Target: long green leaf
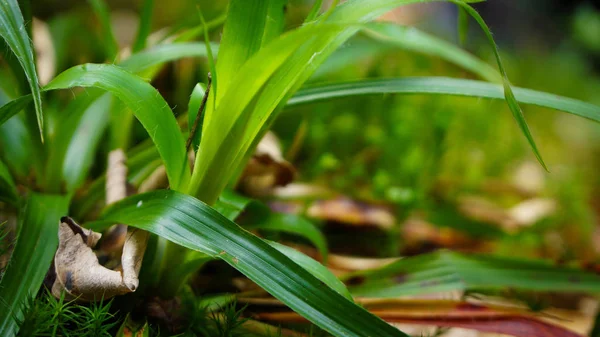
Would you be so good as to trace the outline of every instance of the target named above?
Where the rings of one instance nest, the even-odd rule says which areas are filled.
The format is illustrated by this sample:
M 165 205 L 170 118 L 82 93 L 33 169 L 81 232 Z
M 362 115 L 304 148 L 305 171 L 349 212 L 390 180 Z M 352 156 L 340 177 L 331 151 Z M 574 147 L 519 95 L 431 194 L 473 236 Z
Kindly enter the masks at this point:
M 107 93 L 94 100 L 91 104 L 83 113 L 77 124 L 72 126 L 74 130 L 67 149 L 62 167 L 62 176 L 66 184 L 67 191 L 72 191 L 79 187 L 84 181 L 95 159 L 96 151 L 102 136 L 108 124 L 109 118 L 110 107 L 112 100 L 112 96 Z
M 25 95 L 11 101 L 0 107 L 0 125 L 4 124 L 5 122 L 25 108 L 31 103 L 32 97 L 31 95 Z
M 217 95 L 226 91 L 230 84 L 236 80 L 237 73 L 243 64 L 255 53 L 260 49 L 267 19 L 267 15 L 270 3 L 278 0 L 232 0 L 230 3 L 221 41 L 221 55 L 217 64 L 216 71 L 220 80 Z M 221 96 L 217 96 L 216 100 L 219 101 Z
M 225 190 L 221 195 L 215 204 L 214 208 L 220 213 L 234 222 L 244 209 L 248 209 L 241 223 L 246 229 L 282 232 L 297 235 L 306 239 L 312 243 L 319 251 L 324 261 L 327 261 L 328 250 L 326 240 L 322 232 L 311 222 L 300 215 L 292 214 L 287 214 L 272 212 L 267 206 L 260 202 L 235 193 L 229 190 Z
M 17 202 L 17 193 L 15 184 L 13 179 L 5 164 L 0 160 L 0 201 L 8 202 L 16 206 Z
M 17 242 L 10 261 L 0 284 L 0 330 L 4 336 L 14 336 L 18 330 L 18 322 L 23 319 L 23 309 L 28 298 L 35 297 L 51 264 L 53 256 L 58 244 L 58 225 L 61 217 L 67 214 L 69 199 L 64 196 L 36 194 L 32 193 L 28 199 L 19 220 L 19 229 Z
M 413 77 L 415 78 L 382 79 L 345 82 L 307 88 L 300 90 L 293 98 L 288 101 L 288 106 L 316 102 L 341 97 L 345 97 L 357 95 L 367 95 L 392 93 L 401 94 L 439 94 L 500 99 L 505 99 L 502 86 L 479 81 L 441 77 Z M 592 104 L 569 98 L 543 92 L 520 88 L 514 88 L 515 97 L 520 102 L 563 111 L 598 122 L 600 122 L 600 107 Z
M 40 135 L 43 139 L 43 120 L 42 103 L 38 77 L 36 71 L 32 44 L 25 28 L 25 23 L 17 1 L 18 0 L 2 0 L 0 3 L 0 34 L 9 46 L 21 64 L 29 84 L 33 97 L 34 103 Z M 1 113 L 0 118 L 4 118 Z
M 135 53 L 145 48 L 147 40 L 151 30 L 152 18 L 154 4 L 154 0 L 144 0 L 142 6 L 142 11 L 140 16 L 140 20 L 136 37 L 135 41 L 133 45 L 133 52 Z
M 362 284 L 351 289 L 352 293 L 357 296 L 382 297 L 394 297 L 453 290 L 505 290 L 509 289 L 535 291 L 588 292 L 600 293 L 600 276 L 577 269 L 557 266 L 545 261 L 524 260 L 482 255 L 463 255 L 455 252 L 443 251 L 436 253 L 400 260 L 377 270 L 356 273 L 353 278 L 361 280 Z
M 211 256 L 221 259 L 240 271 L 291 308 L 311 321 L 336 336 L 405 336 L 400 331 L 379 319 L 324 285 L 316 278 L 259 238 L 244 230 L 205 204 L 190 196 L 168 190 L 162 190 L 128 198 L 109 208 L 104 215 L 104 220 L 126 224 L 149 231 L 187 248 L 200 251 Z
M 187 30 L 182 33 L 174 39 L 174 42 L 183 42 L 190 41 L 199 36 L 202 36 L 207 30 L 211 30 L 222 25 L 226 21 L 227 13 L 225 13 L 210 21 L 201 24 Z
M 322 232 L 310 221 L 298 215 L 277 213 L 266 211 L 269 213 L 265 216 L 260 216 L 254 221 L 248 220 L 244 222 L 249 224 L 244 226 L 245 228 L 255 230 L 260 230 L 280 232 L 294 234 L 309 240 L 318 250 L 325 262 L 327 260 L 328 250 L 326 240 Z
M 88 0 L 100 23 L 102 34 L 102 44 L 104 49 L 105 55 L 107 60 L 112 61 L 116 59 L 118 52 L 119 47 L 112 30 L 111 19 L 108 6 L 106 4 L 103 0 Z
M 269 0 L 268 8 L 266 15 L 264 30 L 261 42 L 261 45 L 265 45 L 281 34 L 283 30 L 285 21 L 285 8 L 288 0 Z
M 32 167 L 36 170 L 36 174 L 42 172 L 44 158 L 34 154 L 38 148 L 35 142 L 40 141 L 36 139 L 35 135 L 31 135 L 31 131 L 25 124 L 22 115 L 18 115 L 8 121 L 0 126 L 0 152 L 6 164 L 10 169 L 15 179 L 20 180 L 26 179 L 31 171 Z
M 42 186 L 47 193 L 62 193 L 63 186 L 63 163 L 70 144 L 74 141 L 73 137 L 75 130 L 83 115 L 93 101 L 97 99 L 103 92 L 97 89 L 92 89 L 86 94 L 77 96 L 58 114 L 53 110 L 54 114 L 49 115 L 50 119 L 55 127 L 49 129 L 46 134 L 47 140 L 45 151 L 48 159 L 46 160 L 44 173 L 42 179 Z
M 376 23 L 366 23 L 362 31 L 374 39 L 411 51 L 438 57 L 461 67 L 476 74 L 483 79 L 492 82 L 500 82 L 502 79 L 499 73 L 493 67 L 455 45 L 436 37 L 423 32 L 413 27 L 407 27 L 389 23 L 378 22 Z
M 339 280 L 329 269 L 317 261 L 299 251 L 287 246 L 271 241 L 266 241 L 272 246 L 308 271 L 338 293 L 350 300 L 353 301 L 352 296 L 344 283 Z
M 194 124 L 198 113 L 203 113 L 199 111 L 206 91 L 206 87 L 203 83 L 198 83 L 194 88 L 190 97 L 188 105 L 188 132 L 191 133 Z M 202 131 L 203 119 L 201 114 L 200 118 L 201 118 L 197 126 L 196 131 L 193 137 L 192 141 L 194 152 L 196 151 L 199 145 L 201 137 Z
M 152 67 L 158 65 L 175 60 L 188 57 L 200 57 L 207 56 L 207 51 L 204 43 L 175 43 L 171 44 L 162 44 L 151 48 L 133 55 L 118 65 L 134 73 L 139 73 Z M 214 43 L 210 45 L 213 51 L 218 51 L 219 45 Z
M 532 148 L 532 150 L 538 161 L 546 170 L 548 170 L 539 151 L 528 126 L 522 111 L 514 95 L 505 69 L 501 60 L 499 50 L 492 35 L 491 31 L 483 19 L 476 10 L 462 0 L 448 0 L 466 11 L 478 23 L 485 34 L 492 48 L 497 61 L 498 66 L 503 79 L 504 92 L 507 103 L 519 127 Z
M 312 6 L 310 11 L 305 19 L 304 23 L 308 23 L 314 20 L 318 15 L 322 5 L 323 0 L 315 0 L 313 6 Z
M 172 111 L 157 90 L 141 79 L 117 66 L 102 64 L 87 64 L 71 68 L 60 74 L 43 89 L 47 90 L 66 89 L 79 86 L 86 87 L 96 87 L 110 92 L 130 108 L 147 131 L 154 142 L 164 162 L 171 187 L 176 190 L 183 188 L 189 180 L 190 172 L 185 151 L 184 140 Z

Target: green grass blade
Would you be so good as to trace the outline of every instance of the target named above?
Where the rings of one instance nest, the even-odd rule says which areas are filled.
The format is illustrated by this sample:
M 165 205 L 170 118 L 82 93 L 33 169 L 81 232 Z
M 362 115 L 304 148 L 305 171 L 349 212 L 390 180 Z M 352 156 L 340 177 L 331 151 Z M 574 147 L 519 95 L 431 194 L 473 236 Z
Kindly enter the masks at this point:
M 388 23 L 379 22 L 377 23 L 366 23 L 362 31 L 372 38 L 410 51 L 438 57 L 463 68 L 471 72 L 488 81 L 500 83 L 502 78 L 498 72 L 488 64 L 453 44 L 436 37 L 423 32 L 413 27 L 406 27 Z
M 328 287 L 324 286 L 322 282 L 261 239 L 244 230 L 205 204 L 190 196 L 167 190 L 162 190 L 128 198 L 107 209 L 104 217 L 105 221 L 113 221 L 141 228 L 190 249 L 197 250 L 209 255 L 223 260 L 241 272 L 297 312 L 335 336 L 405 336 L 400 331 L 364 310 Z
M 69 126 L 73 129 L 62 167 L 62 176 L 66 184 L 67 191 L 72 191 L 79 187 L 85 180 L 96 156 L 96 150 L 108 125 L 112 98 L 110 94 L 106 93 L 92 102 L 75 125 Z
M 191 133 L 191 130 L 195 122 L 196 117 L 200 111 L 201 104 L 205 94 L 206 87 L 203 83 L 198 83 L 194 88 L 190 97 L 188 105 L 188 132 Z M 197 150 L 200 142 L 202 131 L 203 119 L 201 115 L 200 117 L 201 119 L 197 127 L 196 132 L 192 141 L 194 152 Z
M 158 65 L 183 58 L 190 57 L 203 57 L 207 56 L 207 51 L 205 43 L 175 43 L 171 44 L 162 44 L 151 48 L 133 55 L 118 65 L 134 73 L 139 73 Z M 214 52 L 218 51 L 219 45 L 214 43 L 210 46 Z
M 467 12 L 461 7 L 459 7 L 458 16 L 458 36 L 460 44 L 463 45 L 465 44 L 468 36 L 469 24 L 469 17 Z
M 328 269 L 323 265 L 317 261 L 299 251 L 287 246 L 272 241 L 264 240 L 283 254 L 287 256 L 302 267 L 308 271 L 338 293 L 353 302 L 353 298 L 349 291 L 343 282 L 342 282 Z
M 309 240 L 318 250 L 324 261 L 327 261 L 328 251 L 326 240 L 322 232 L 310 221 L 298 215 L 277 213 L 271 212 L 267 209 L 268 215 L 261 217 L 260 216 L 254 221 L 244 221 L 244 223 L 248 223 L 248 225 L 244 225 L 245 228 L 253 230 L 260 230 L 280 232 L 294 234 Z
M 33 97 L 32 95 L 25 95 L 11 101 L 0 107 L 0 125 L 4 124 L 8 120 L 15 115 L 27 107 L 31 101 Z
M 261 42 L 262 47 L 277 37 L 281 34 L 284 28 L 285 20 L 285 8 L 287 4 L 288 0 L 269 0 L 265 23 L 264 31 L 263 36 Z
M 308 81 L 326 81 L 333 74 L 340 73 L 345 69 L 349 69 L 357 64 L 384 54 L 393 50 L 394 46 L 388 43 L 382 43 L 378 40 L 362 36 L 351 39 L 344 47 L 337 50 L 323 62 Z
M 337 83 L 321 86 L 310 87 L 300 90 L 293 98 L 288 101 L 288 106 L 316 102 L 341 97 L 346 97 L 356 95 L 368 95 L 392 93 L 399 94 L 439 94 L 497 99 L 505 99 L 502 86 L 481 81 L 439 77 L 415 77 L 413 78 L 385 79 L 367 80 Z M 600 122 L 600 107 L 592 104 L 573 99 L 552 94 L 523 88 L 514 88 L 515 97 L 519 102 L 567 112 L 593 121 Z
M 221 55 L 217 63 L 216 72 L 220 80 L 217 87 L 213 81 L 213 85 L 218 90 L 216 103 L 218 103 L 222 94 L 218 93 L 225 93 L 232 82 L 236 81 L 237 74 L 239 70 L 246 61 L 260 49 L 267 22 L 267 15 L 271 2 L 279 0 L 232 0 L 230 3 L 221 41 Z
M 499 51 L 489 28 L 483 19 L 475 9 L 461 0 L 449 0 L 466 11 L 478 23 L 485 34 L 492 48 L 497 61 L 498 66 L 503 79 L 504 90 L 506 101 L 518 125 L 531 147 L 534 154 L 539 162 L 547 172 L 548 169 L 534 140 L 521 109 L 514 95 L 506 72 L 501 59 Z
M 101 37 L 106 59 L 110 61 L 116 60 L 119 49 L 118 44 L 116 40 L 112 29 L 111 20 L 109 9 L 104 0 L 88 0 L 93 10 L 99 21 L 102 33 L 102 37 Z
M 250 208 L 244 217 L 242 225 L 247 229 L 256 230 L 262 230 L 287 233 L 297 235 L 306 239 L 312 243 L 318 250 L 323 260 L 327 261 L 328 251 L 326 240 L 324 236 L 317 226 L 308 220 L 301 216 L 293 214 L 285 214 L 273 212 L 267 206 L 260 202 L 235 193 L 229 190 L 225 190 L 221 195 L 215 204 L 214 209 L 229 219 L 233 221 L 240 215 L 243 210 Z
M 96 89 L 93 89 L 85 95 L 78 95 L 64 108 L 60 114 L 56 116 L 52 116 L 52 123 L 56 125 L 51 131 L 47 133 L 47 139 L 45 151 L 47 155 L 43 177 L 41 177 L 43 190 L 49 193 L 63 193 L 63 163 L 70 144 L 74 141 L 80 141 L 73 139 L 73 135 L 78 124 L 83 114 L 93 101 L 99 97 L 102 92 Z
M 39 138 L 32 135 L 30 130 L 25 124 L 22 115 L 18 115 L 8 121 L 0 126 L 0 151 L 6 164 L 10 169 L 15 179 L 24 181 L 33 168 L 39 177 L 43 169 L 44 156 L 37 155 Z M 37 129 L 33 131 L 37 134 Z
M 158 91 L 140 78 L 128 72 L 117 66 L 102 64 L 87 64 L 71 68 L 60 74 L 43 89 L 47 90 L 66 89 L 74 87 L 96 87 L 107 91 L 111 93 L 129 107 L 144 127 L 154 142 L 163 160 L 171 188 L 178 190 L 186 186 L 190 176 L 190 171 L 187 161 L 187 155 L 185 151 L 185 142 L 173 113 Z
M 247 206 L 256 201 L 236 193 L 231 190 L 224 190 L 215 204 L 214 209 L 216 210 L 230 220 L 235 221 L 237 218 Z
M 400 260 L 377 270 L 355 273 L 354 277 L 360 277 L 364 282 L 350 291 L 359 296 L 392 297 L 421 294 L 440 291 L 465 290 L 509 290 L 579 292 L 600 293 L 600 276 L 574 268 L 555 265 L 546 261 L 536 260 L 523 260 L 487 255 L 467 255 L 446 251 L 429 254 Z
M 310 11 L 304 21 L 304 23 L 308 23 L 315 20 L 315 19 L 319 14 L 320 8 L 321 10 L 323 0 L 315 0 L 315 1 Z
M 220 26 L 225 22 L 227 17 L 227 13 L 225 13 L 210 21 L 201 24 L 193 28 L 187 30 L 182 33 L 174 39 L 174 42 L 185 42 L 190 41 L 194 39 L 199 36 L 206 34 L 204 33 Z
M 213 107 L 215 106 L 217 97 L 217 87 L 218 89 L 217 73 L 214 55 L 212 51 L 210 40 L 208 33 L 209 29 L 202 13 L 198 6 L 198 14 L 200 18 L 202 24 L 204 28 L 203 32 L 204 42 L 206 49 L 208 58 L 208 62 L 210 71 L 210 79 L 207 79 L 207 83 L 210 80 L 212 89 L 210 94 L 212 98 L 213 103 Z M 210 109 L 205 109 L 202 118 L 204 123 L 205 117 L 208 115 L 210 118 Z M 210 96 L 206 98 L 210 101 Z
M 142 6 L 142 10 L 141 14 L 137 33 L 135 41 L 133 45 L 133 52 L 135 53 L 145 48 L 147 39 L 151 31 L 152 17 L 153 10 L 154 4 L 154 0 L 144 0 Z
M 2 0 L 0 3 L 0 33 L 19 61 L 23 69 L 29 84 L 33 97 L 35 109 L 40 136 L 43 141 L 43 120 L 42 103 L 38 77 L 37 76 L 34 57 L 32 44 L 30 39 L 26 32 L 25 25 L 17 0 Z M 3 114 L 0 114 L 1 119 Z
M 60 218 L 68 213 L 68 197 L 62 196 L 37 194 L 33 193 L 29 197 L 19 219 L 19 230 L 17 242 L 10 261 L 0 284 L 0 330 L 4 336 L 14 336 L 18 330 L 18 321 L 23 319 L 23 311 L 25 303 L 30 297 L 35 297 L 49 268 L 58 244 L 58 226 Z
M 7 202 L 15 206 L 17 203 L 18 196 L 15 184 L 13 178 L 5 164 L 0 160 L 0 201 Z

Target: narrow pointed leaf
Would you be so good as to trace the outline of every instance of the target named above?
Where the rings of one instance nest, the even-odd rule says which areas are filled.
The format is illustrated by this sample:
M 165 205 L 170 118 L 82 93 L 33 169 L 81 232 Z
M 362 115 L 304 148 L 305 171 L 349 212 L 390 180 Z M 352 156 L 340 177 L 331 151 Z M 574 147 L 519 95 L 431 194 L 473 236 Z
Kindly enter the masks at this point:
M 64 159 L 62 167 L 62 176 L 66 183 L 67 190 L 72 191 L 79 187 L 84 181 L 87 176 L 95 158 L 97 148 L 109 122 L 109 115 L 112 98 L 110 94 L 107 93 L 94 100 L 91 104 L 83 113 L 81 117 L 73 127 L 73 132 Z
M 0 0 L 0 34 L 9 46 L 19 61 L 23 69 L 29 84 L 33 97 L 38 126 L 42 139 L 43 121 L 42 102 L 38 79 L 35 66 L 35 62 L 31 40 L 27 33 L 24 20 L 18 4 L 17 0 Z M 0 123 L 4 117 L 0 112 Z
M 25 95 L 11 101 L 0 107 L 0 125 L 4 124 L 6 121 L 24 109 L 30 104 L 33 97 L 30 95 Z
M 469 18 L 468 14 L 463 8 L 459 8 L 458 15 L 458 36 L 460 44 L 463 45 L 465 44 L 468 36 L 469 24 Z
M 265 25 L 263 35 L 261 42 L 261 45 L 265 45 L 281 34 L 283 30 L 285 21 L 285 8 L 287 4 L 288 0 L 268 0 L 268 7 L 266 15 Z
M 206 91 L 206 87 L 203 83 L 198 83 L 194 88 L 190 97 L 188 105 L 188 132 L 191 133 L 196 117 L 200 112 L 199 110 Z M 192 141 L 194 151 L 196 151 L 199 145 L 202 132 L 203 121 L 202 114 L 200 117 L 201 119 L 198 124 L 194 135 Z
M 337 83 L 321 86 L 309 87 L 301 90 L 292 98 L 288 102 L 288 106 L 311 103 L 335 98 L 359 95 L 394 94 L 439 94 L 497 99 L 504 99 L 503 86 L 479 81 L 441 77 L 410 77 L 408 78 L 367 80 Z M 595 105 L 577 100 L 548 93 L 522 88 L 514 88 L 515 97 L 520 103 L 535 105 L 562 111 L 594 121 L 600 122 L 600 107 Z
M 17 204 L 17 193 L 15 184 L 13 179 L 5 164 L 0 160 L 0 201 L 8 202 L 9 203 L 15 205 Z
M 155 66 L 182 58 L 191 57 L 203 57 L 207 56 L 207 51 L 204 43 L 175 43 L 171 44 L 162 44 L 141 52 L 135 54 L 125 60 L 118 65 L 134 73 L 139 73 Z M 219 47 L 218 44 L 212 43 L 211 47 L 214 52 L 217 52 Z
M 526 260 L 514 259 L 489 255 L 467 255 L 446 251 L 403 259 L 376 270 L 354 273 L 355 279 L 360 279 L 360 285 L 351 288 L 352 293 L 357 296 L 390 298 L 394 297 L 455 290 L 509 290 L 579 292 L 600 293 L 600 276 L 575 268 L 556 266 L 546 261 Z
M 171 110 L 157 90 L 140 78 L 115 65 L 99 64 L 87 64 L 71 68 L 60 74 L 46 86 L 45 90 L 67 89 L 74 87 L 96 87 L 107 91 L 111 93 L 129 107 L 147 131 L 154 142 L 163 160 L 171 187 L 176 190 L 184 187 L 189 180 L 190 172 L 185 151 L 185 142 Z
M 34 155 L 38 148 L 38 144 L 39 140 L 35 138 L 35 135 L 31 135 L 30 129 L 26 126 L 22 115 L 17 115 L 0 126 L 0 152 L 6 165 L 11 171 L 17 180 L 27 179 L 26 178 L 33 167 L 37 173 L 42 172 L 43 164 L 43 156 Z M 31 101 L 31 94 L 27 96 Z
M 67 213 L 69 200 L 66 196 L 46 195 L 33 193 L 29 196 L 19 221 L 19 229 L 17 242 L 10 261 L 0 284 L 0 330 L 4 336 L 14 336 L 18 330 L 18 322 L 23 319 L 23 310 L 26 302 L 30 297 L 35 297 L 49 268 L 58 244 L 58 226 L 60 218 Z
M 154 0 L 144 0 L 142 4 L 142 10 L 140 15 L 140 19 L 137 33 L 135 41 L 132 48 L 134 53 L 138 52 L 146 47 L 147 39 L 150 34 L 151 30 L 153 9 L 154 5 Z
M 174 39 L 174 42 L 185 42 L 190 41 L 199 36 L 201 36 L 207 32 L 222 25 L 226 21 L 227 13 L 219 16 L 210 21 L 201 24 L 187 30 L 182 33 Z
M 323 265 L 317 261 L 299 251 L 287 246 L 271 241 L 266 242 L 308 271 L 313 275 L 322 281 L 331 288 L 343 296 L 353 302 L 353 298 L 345 285 L 328 269 Z
M 442 39 L 428 34 L 413 27 L 407 27 L 389 23 L 378 22 L 365 24 L 363 31 L 369 36 L 375 39 L 404 49 L 423 54 L 439 57 L 445 60 L 471 72 L 488 81 L 493 82 L 500 83 L 502 79 L 498 71 L 488 64 L 473 55 L 453 44 Z
M 260 217 L 255 221 L 249 222 L 249 225 L 245 226 L 245 228 L 256 230 L 256 229 L 261 230 L 287 233 L 297 235 L 310 241 L 318 250 L 324 261 L 327 261 L 328 251 L 326 240 L 322 232 L 310 221 L 298 215 L 269 212 L 269 214 L 264 217 Z
M 190 196 L 168 190 L 162 190 L 128 198 L 107 209 L 103 220 L 126 224 L 149 231 L 187 248 L 200 251 L 211 256 L 221 259 L 240 271 L 291 308 L 311 321 L 336 336 L 405 336 L 400 331 L 377 318 L 331 289 L 288 258 L 257 237 L 244 230 L 205 204 Z
M 310 11 L 304 21 L 306 23 L 313 21 L 319 14 L 319 12 L 321 8 L 323 0 L 315 0 L 313 6 L 312 6 Z
M 102 33 L 102 37 L 101 37 L 106 59 L 110 61 L 114 61 L 117 56 L 119 47 L 114 35 L 112 28 L 110 15 L 108 6 L 106 4 L 103 0 L 88 0 L 95 14 L 99 21 Z
M 255 53 L 260 49 L 267 19 L 267 15 L 270 3 L 278 0 L 232 0 L 230 3 L 221 41 L 221 55 L 216 67 L 216 71 L 220 80 L 217 94 L 225 92 L 231 83 L 235 80 L 237 73 L 243 64 Z M 217 96 L 217 103 L 221 97 Z
M 506 72 L 501 59 L 498 47 L 495 42 L 491 32 L 489 28 L 483 19 L 475 9 L 461 0 L 449 0 L 466 11 L 479 25 L 485 34 L 493 50 L 501 74 L 503 78 L 504 91 L 506 100 L 511 111 L 519 127 L 532 148 L 532 150 L 538 161 L 547 172 L 548 169 L 545 164 L 531 133 L 521 109 L 514 95 Z

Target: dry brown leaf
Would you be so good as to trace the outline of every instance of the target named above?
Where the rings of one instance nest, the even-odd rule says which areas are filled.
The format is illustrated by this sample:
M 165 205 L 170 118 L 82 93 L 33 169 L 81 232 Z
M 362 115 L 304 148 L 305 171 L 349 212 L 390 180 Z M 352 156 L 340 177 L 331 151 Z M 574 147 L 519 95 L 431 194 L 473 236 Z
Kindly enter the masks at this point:
M 56 73 L 56 61 L 55 50 L 48 25 L 44 22 L 34 17 L 32 26 L 33 30 L 33 44 L 36 55 L 36 67 L 40 85 L 47 85 Z
M 268 132 L 259 143 L 254 154 L 250 159 L 244 170 L 238 186 L 243 192 L 251 196 L 260 197 L 272 194 L 274 188 L 278 186 L 284 186 L 290 183 L 295 178 L 295 170 L 293 166 L 283 158 L 279 141 L 272 132 Z
M 457 327 L 486 332 L 497 333 L 520 337 L 581 337 L 583 336 L 560 325 L 561 322 L 541 314 L 535 314 L 525 309 L 509 306 L 490 305 L 463 301 L 423 300 L 395 300 L 380 300 L 374 303 L 364 303 L 365 307 L 372 313 L 388 322 L 438 326 L 445 327 Z M 254 318 L 270 321 L 275 321 L 279 323 L 296 323 L 305 322 L 304 318 L 294 312 L 266 312 L 254 314 Z
M 101 265 L 92 249 L 100 238 L 101 234 L 82 228 L 71 219 L 63 216 L 59 225 L 59 246 L 55 255 L 54 264 L 56 276 L 52 290 L 54 296 L 59 297 L 64 290 L 69 300 L 74 299 L 81 301 L 88 301 L 111 298 L 116 295 L 124 294 L 132 291 L 123 281 L 121 273 L 107 268 Z
M 387 206 L 367 203 L 358 201 L 345 197 L 339 197 L 331 200 L 318 200 L 311 204 L 306 212 L 309 217 L 320 219 L 353 226 L 374 226 L 383 229 L 390 229 L 395 226 L 396 220 L 394 214 Z
M 59 247 L 55 255 L 54 266 L 56 278 L 52 287 L 53 295 L 59 297 L 63 291 L 67 293 L 68 297 L 82 301 L 88 301 L 111 297 L 135 291 L 139 284 L 138 276 L 149 236 L 148 232 L 118 224 L 109 229 L 109 238 L 101 247 L 106 251 L 119 251 L 122 246 L 121 261 L 121 271 L 116 271 L 101 265 L 93 249 L 102 235 L 83 228 L 67 217 L 63 217 L 59 226 Z M 125 153 L 120 149 L 109 152 L 109 163 L 107 171 L 106 194 L 107 205 L 122 199 L 127 195 L 127 168 L 125 164 Z
M 503 208 L 487 199 L 477 196 L 468 196 L 460 198 L 458 208 L 465 215 L 473 219 L 497 225 L 509 232 L 515 232 L 524 227 L 530 226 L 545 218 L 552 216 L 557 211 L 557 204 L 555 200 L 544 198 L 538 198 L 528 199 L 523 201 L 509 209 Z

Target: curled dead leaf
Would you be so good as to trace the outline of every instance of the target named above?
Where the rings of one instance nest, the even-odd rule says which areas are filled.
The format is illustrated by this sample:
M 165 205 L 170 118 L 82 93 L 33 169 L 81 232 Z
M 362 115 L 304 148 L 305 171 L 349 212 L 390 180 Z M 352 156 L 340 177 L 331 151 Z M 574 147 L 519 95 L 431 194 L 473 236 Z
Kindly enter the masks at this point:
M 90 301 L 104 298 L 104 299 L 134 291 L 138 288 L 139 282 L 138 276 L 149 236 L 145 231 L 121 225 L 115 225 L 109 231 L 109 239 L 104 241 L 102 247 L 104 251 L 119 251 L 122 246 L 121 261 L 121 271 L 112 270 L 100 264 L 97 256 L 93 250 L 100 238 L 101 234 L 84 229 L 68 217 L 63 217 L 59 225 L 59 245 L 54 261 L 55 280 L 52 286 L 52 294 L 58 298 L 62 292 L 66 292 L 69 298 L 84 301 Z M 109 163 L 107 171 L 106 194 L 107 204 L 123 199 L 127 193 L 127 168 L 125 164 L 125 154 L 120 148 L 109 153 Z
M 272 132 L 268 132 L 259 143 L 254 154 L 250 159 L 244 170 L 238 185 L 241 190 L 248 195 L 258 197 L 270 195 L 275 187 L 288 185 L 295 178 L 295 170 L 293 166 L 283 158 L 279 141 Z
M 459 249 L 463 251 L 466 249 L 476 251 L 480 251 L 485 250 L 485 241 L 474 239 L 457 230 L 451 228 L 436 226 L 420 218 L 413 216 L 406 220 L 401 226 L 401 233 L 404 244 L 403 253 L 409 255 L 413 255 L 424 251 L 444 248 Z
M 307 215 L 310 217 L 353 226 L 374 226 L 383 229 L 389 229 L 393 228 L 396 222 L 394 214 L 387 206 L 367 203 L 358 201 L 345 197 L 339 197 L 331 200 L 318 200 L 311 204 L 307 211 Z
M 558 207 L 556 201 L 552 199 L 540 198 L 527 199 L 509 209 L 505 209 L 494 203 L 481 197 L 471 196 L 460 198 L 458 207 L 461 212 L 467 216 L 476 220 L 482 221 L 498 225 L 505 230 L 509 232 L 513 232 L 517 231 L 521 228 L 533 225 L 539 221 L 549 217 L 556 213 Z
M 127 293 L 132 291 L 123 281 L 121 273 L 107 268 L 101 265 L 92 249 L 100 238 L 101 234 L 82 228 L 70 218 L 64 216 L 59 223 L 59 246 L 55 255 L 54 263 L 56 278 L 52 287 L 52 294 L 59 298 L 64 290 L 69 300 L 76 299 L 80 301 L 89 301 L 110 298 L 114 296 Z

